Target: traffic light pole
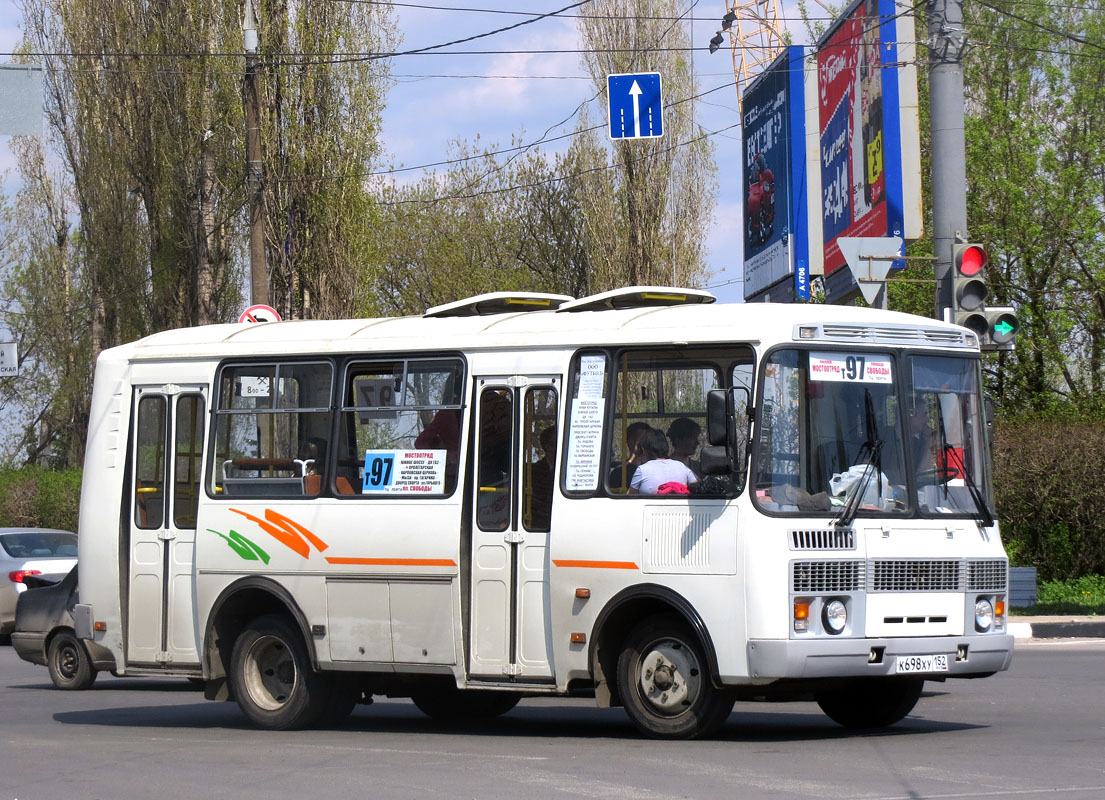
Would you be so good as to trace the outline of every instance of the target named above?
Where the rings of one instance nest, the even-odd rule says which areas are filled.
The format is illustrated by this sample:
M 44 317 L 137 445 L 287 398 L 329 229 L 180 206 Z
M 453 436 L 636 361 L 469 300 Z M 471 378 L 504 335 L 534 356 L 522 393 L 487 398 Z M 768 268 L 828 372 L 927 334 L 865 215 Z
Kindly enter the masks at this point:
M 962 64 L 963 44 L 963 0 L 929 0 L 926 7 L 930 50 L 929 78 L 931 165 L 936 292 L 934 317 L 944 319 L 944 309 L 954 307 L 953 247 L 957 240 L 967 241 L 966 177 L 964 91 Z

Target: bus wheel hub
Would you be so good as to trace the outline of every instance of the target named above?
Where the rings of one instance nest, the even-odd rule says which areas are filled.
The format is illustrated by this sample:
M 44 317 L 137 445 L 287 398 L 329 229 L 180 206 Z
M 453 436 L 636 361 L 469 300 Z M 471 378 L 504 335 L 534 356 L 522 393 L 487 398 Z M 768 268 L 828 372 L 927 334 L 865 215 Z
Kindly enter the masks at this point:
M 639 682 L 642 696 L 657 712 L 667 715 L 675 715 L 683 712 L 691 705 L 699 690 L 701 677 L 697 662 L 692 653 L 678 641 L 666 640 L 655 644 L 642 659 Z

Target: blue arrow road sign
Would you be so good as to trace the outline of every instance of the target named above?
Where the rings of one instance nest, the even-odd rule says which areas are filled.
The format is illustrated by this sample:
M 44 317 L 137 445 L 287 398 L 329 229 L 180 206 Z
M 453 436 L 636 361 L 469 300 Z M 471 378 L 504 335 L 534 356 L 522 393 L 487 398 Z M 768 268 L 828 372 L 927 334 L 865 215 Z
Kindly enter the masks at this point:
M 610 135 L 611 139 L 625 139 L 659 137 L 663 135 L 661 86 L 660 73 L 616 74 L 608 76 Z

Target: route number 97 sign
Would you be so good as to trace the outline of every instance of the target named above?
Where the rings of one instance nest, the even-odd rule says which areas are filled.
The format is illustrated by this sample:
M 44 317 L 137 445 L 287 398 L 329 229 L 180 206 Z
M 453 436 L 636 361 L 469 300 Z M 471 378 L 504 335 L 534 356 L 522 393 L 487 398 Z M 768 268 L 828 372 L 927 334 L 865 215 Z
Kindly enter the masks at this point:
M 446 450 L 368 450 L 365 457 L 363 486 L 362 493 L 428 494 L 443 493 L 445 472 Z
M 890 357 L 882 354 L 864 353 L 818 353 L 810 352 L 809 357 L 809 376 L 811 381 L 836 382 L 872 383 L 892 384 L 892 363 Z

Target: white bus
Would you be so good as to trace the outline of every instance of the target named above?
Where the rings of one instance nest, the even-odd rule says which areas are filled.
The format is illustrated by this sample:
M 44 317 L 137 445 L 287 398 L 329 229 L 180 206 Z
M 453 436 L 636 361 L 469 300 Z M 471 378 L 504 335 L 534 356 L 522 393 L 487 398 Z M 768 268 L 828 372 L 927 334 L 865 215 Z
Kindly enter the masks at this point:
M 1007 561 L 993 516 L 989 444 L 977 338 L 965 328 L 899 313 L 822 305 L 715 304 L 706 291 L 636 286 L 577 300 L 557 295 L 493 293 L 401 318 L 221 325 L 165 332 L 104 352 L 97 363 L 80 510 L 78 634 L 111 651 L 117 674 L 202 677 L 208 699 L 234 700 L 254 725 L 278 729 L 334 724 L 374 696 L 409 697 L 430 716 L 475 719 L 504 713 L 526 695 L 592 695 L 602 707 L 620 704 L 643 734 L 671 739 L 709 735 L 727 718 L 736 699 L 813 695 L 830 719 L 855 728 L 888 726 L 910 713 L 926 680 L 984 677 L 1009 667 L 1014 644 L 1006 625 Z

